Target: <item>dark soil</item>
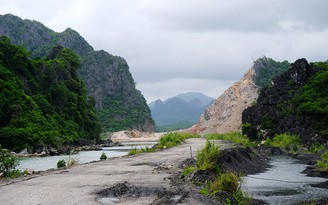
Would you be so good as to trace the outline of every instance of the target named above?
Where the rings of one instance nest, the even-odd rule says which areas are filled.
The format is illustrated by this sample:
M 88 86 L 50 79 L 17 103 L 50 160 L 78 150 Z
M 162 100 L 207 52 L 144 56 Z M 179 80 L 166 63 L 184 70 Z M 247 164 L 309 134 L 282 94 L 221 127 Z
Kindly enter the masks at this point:
M 172 192 L 173 191 L 168 191 L 164 188 L 160 187 L 151 187 L 135 186 L 127 182 L 122 182 L 124 183 L 119 183 L 111 187 L 96 192 L 98 198 L 110 197 L 123 198 L 127 199 L 128 198 L 136 198 L 143 197 L 156 196 L 155 200 L 150 204 L 154 205 L 158 205 L 163 204 L 173 205 L 181 203 L 184 199 L 189 194 L 181 189 L 177 189 L 176 191 Z
M 311 184 L 312 187 L 314 187 L 328 189 L 328 181 L 326 181 L 321 183 L 315 184 Z M 327 194 L 328 196 L 328 193 Z
M 258 173 L 263 172 L 269 167 L 267 162 L 268 162 L 266 158 L 262 155 L 258 153 L 255 149 L 245 148 L 233 148 L 229 149 L 223 150 L 220 156 L 218 161 L 218 165 L 220 168 L 222 172 L 233 172 L 237 174 L 245 174 L 245 175 Z

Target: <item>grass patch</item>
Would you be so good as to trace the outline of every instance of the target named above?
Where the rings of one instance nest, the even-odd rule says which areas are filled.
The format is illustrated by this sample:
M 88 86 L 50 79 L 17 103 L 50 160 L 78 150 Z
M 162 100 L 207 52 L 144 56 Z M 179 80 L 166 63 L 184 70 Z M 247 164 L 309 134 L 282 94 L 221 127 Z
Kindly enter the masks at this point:
M 328 172 L 328 150 L 324 152 L 321 156 L 321 160 L 317 160 L 316 165 L 317 169 L 322 172 Z
M 231 194 L 235 194 L 238 190 L 239 182 L 239 178 L 236 174 L 232 173 L 223 173 L 213 181 L 208 182 L 205 187 L 206 187 L 211 196 L 219 191 L 223 191 L 227 192 Z
M 219 192 L 219 191 L 223 191 L 229 193 L 236 201 L 238 205 L 246 205 L 251 204 L 252 201 L 250 197 L 249 198 L 247 194 L 245 194 L 239 189 L 240 177 L 233 173 L 224 173 L 220 175 L 213 181 L 210 181 L 206 183 L 204 187 L 200 189 L 199 193 L 208 196 L 212 196 Z M 231 204 L 231 201 L 228 197 L 225 204 Z
M 163 149 L 173 147 L 179 145 L 185 140 L 189 138 L 198 138 L 201 136 L 197 134 L 182 133 L 178 132 L 171 132 L 164 135 L 164 136 L 160 138 L 158 145 L 155 147 L 158 149 Z
M 255 146 L 256 144 L 250 141 L 248 137 L 245 135 L 243 135 L 239 132 L 233 132 L 229 133 L 218 133 L 208 134 L 204 136 L 206 139 L 213 140 L 226 140 L 234 143 L 243 145 L 244 147 L 248 147 Z
M 181 176 L 187 176 L 191 173 L 197 170 L 197 168 L 196 167 L 188 166 L 186 167 L 185 167 L 181 174 Z
M 205 145 L 201 150 L 197 152 L 197 158 L 196 167 L 201 170 L 218 170 L 217 161 L 220 154 L 220 151 L 218 146 L 208 140 L 207 140 Z
M 143 153 L 147 153 L 154 152 L 155 150 L 151 148 L 147 147 L 143 147 L 140 149 L 134 148 L 129 151 L 128 155 L 134 155 Z
M 317 142 L 315 142 L 315 143 L 310 145 L 309 150 L 309 152 L 313 153 L 317 153 L 324 149 L 324 145 L 321 144 Z
M 280 134 L 275 136 L 271 139 L 268 139 L 265 143 L 265 145 L 270 146 L 284 148 L 290 153 L 297 153 L 300 147 L 300 141 L 298 136 L 285 134 Z

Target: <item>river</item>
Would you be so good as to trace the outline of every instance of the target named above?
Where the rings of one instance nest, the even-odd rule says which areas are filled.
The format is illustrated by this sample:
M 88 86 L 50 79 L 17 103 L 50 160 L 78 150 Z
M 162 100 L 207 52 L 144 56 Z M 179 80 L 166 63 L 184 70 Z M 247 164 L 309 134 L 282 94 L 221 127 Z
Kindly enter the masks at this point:
M 51 169 L 57 169 L 57 161 L 64 159 L 66 162 L 70 158 L 76 159 L 79 164 L 87 163 L 93 161 L 99 161 L 102 153 L 104 152 L 108 158 L 118 157 L 127 155 L 131 149 L 136 148 L 147 147 L 151 147 L 158 142 L 144 141 L 146 142 L 122 142 L 123 146 L 111 147 L 103 147 L 102 150 L 96 151 L 82 151 L 77 154 L 69 155 L 50 156 L 42 157 L 20 158 L 19 161 L 19 166 L 16 168 L 22 171 L 26 169 L 31 169 L 35 171 L 43 171 Z
M 313 184 L 327 181 L 328 179 L 316 177 L 308 177 L 304 174 L 300 173 L 305 169 L 307 165 L 299 163 L 297 160 L 290 157 L 283 156 L 281 157 L 274 157 L 270 158 L 269 163 L 272 166 L 266 172 L 254 175 L 249 175 L 243 178 L 242 189 L 245 193 L 246 191 L 250 197 L 268 202 L 270 204 L 281 204 L 285 205 L 290 204 L 295 204 L 314 201 L 328 198 L 328 190 L 326 189 L 312 187 L 310 184 Z

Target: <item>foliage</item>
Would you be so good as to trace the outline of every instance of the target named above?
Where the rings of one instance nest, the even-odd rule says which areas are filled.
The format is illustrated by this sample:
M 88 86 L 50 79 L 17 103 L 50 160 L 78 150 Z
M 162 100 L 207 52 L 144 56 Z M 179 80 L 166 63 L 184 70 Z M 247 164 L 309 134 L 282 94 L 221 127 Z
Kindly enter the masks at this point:
M 295 105 L 297 113 L 303 116 L 309 116 L 311 119 L 312 127 L 324 138 L 328 139 L 328 133 L 326 127 L 326 123 L 328 119 L 328 90 L 327 86 L 328 82 L 328 63 L 324 62 L 320 62 L 313 65 L 320 70 L 314 74 L 305 85 L 298 90 L 292 100 Z
M 105 152 L 103 152 L 100 157 L 100 160 L 106 160 L 107 158 L 107 154 L 106 156 Z
M 255 61 L 254 62 L 253 68 L 254 68 L 257 74 L 255 78 L 255 83 L 258 87 L 262 88 L 267 86 L 270 85 L 272 79 L 276 76 L 287 71 L 290 66 L 290 63 L 286 61 L 280 62 L 274 61 L 273 59 L 265 57 L 260 58 Z
M 66 162 L 63 158 L 62 160 L 58 160 L 57 164 L 57 168 L 61 168 L 66 167 Z
M 96 51 L 91 53 L 83 59 L 83 64 L 79 72 L 80 75 L 88 85 L 89 92 L 92 90 L 98 90 L 101 86 L 107 89 L 103 89 L 101 94 L 95 92 L 95 96 L 102 95 L 102 100 L 97 102 L 97 111 L 96 113 L 98 118 L 101 123 L 102 131 L 105 132 L 113 132 L 123 130 L 128 130 L 135 129 L 142 130 L 141 125 L 148 125 L 151 129 L 154 125 L 154 122 L 151 117 L 150 110 L 143 96 L 140 91 L 136 90 L 134 81 L 130 72 L 129 71 L 129 67 L 126 61 L 122 58 L 111 55 L 103 51 Z M 99 75 L 95 75 L 96 72 Z M 109 82 L 114 82 L 109 84 Z
M 218 170 L 217 161 L 220 154 L 220 151 L 218 146 L 208 140 L 207 140 L 205 145 L 201 150 L 197 152 L 197 158 L 196 167 L 201 170 Z
M 5 37 L 0 37 L 0 86 L 1 90 L 0 97 L 0 140 L 4 147 L 17 151 L 28 148 L 34 151 L 40 146 L 48 146 L 57 147 L 63 144 L 73 143 L 81 139 L 88 140 L 99 140 L 100 127 L 93 106 L 88 100 L 84 84 L 77 76 L 76 70 L 79 68 L 79 59 L 71 50 L 56 47 L 49 58 L 30 59 L 25 49 L 11 44 L 9 39 Z
M 148 153 L 156 151 L 152 148 L 146 147 L 142 147 L 141 149 L 137 149 L 136 147 L 132 149 L 131 149 L 128 154 L 130 155 L 134 155 L 144 153 Z
M 265 143 L 265 145 L 269 146 L 285 148 L 288 152 L 289 151 L 297 152 L 300 146 L 300 140 L 298 136 L 285 134 L 278 134 L 271 139 L 267 139 L 267 140 Z
M 218 133 L 206 134 L 204 137 L 209 140 L 215 140 L 213 139 L 220 140 L 225 140 L 230 141 L 234 143 L 240 144 L 246 147 L 254 146 L 255 144 L 249 140 L 249 138 L 245 135 L 243 135 L 239 132 L 233 132 L 229 133 Z
M 168 148 L 179 145 L 185 140 L 189 138 L 196 138 L 200 137 L 199 135 L 195 134 L 184 133 L 178 132 L 170 132 L 161 137 L 158 144 L 157 144 L 156 148 L 160 149 L 167 148 Z
M 317 142 L 316 142 L 312 144 L 311 144 L 309 148 L 309 152 L 313 153 L 317 153 L 321 151 L 324 147 L 324 145 Z
M 12 155 L 8 152 L 8 150 L 2 148 L 1 144 L 0 146 L 0 174 L 2 174 L 2 176 L 0 176 L 0 178 L 3 177 L 7 178 L 8 177 L 14 178 L 15 177 L 20 173 L 16 168 L 17 165 L 18 167 L 18 162 L 17 158 Z
M 222 174 L 218 176 L 215 180 L 207 182 L 204 187 L 200 189 L 199 193 L 205 195 L 209 196 L 213 196 L 217 193 L 221 191 L 227 192 L 228 193 L 236 200 L 237 204 L 242 205 L 251 204 L 252 200 L 239 189 L 240 177 L 233 173 L 222 173 Z M 226 203 L 224 204 L 231 204 L 231 200 L 228 198 L 226 198 Z
M 206 186 L 209 191 L 209 193 L 214 194 L 218 191 L 225 191 L 231 194 L 235 194 L 238 190 L 239 182 L 239 178 L 236 174 L 232 173 L 223 173 L 213 181 L 206 184 Z
M 324 152 L 321 156 L 321 160 L 317 160 L 316 167 L 320 170 L 318 171 L 324 172 L 328 172 L 328 150 Z
M 185 167 L 181 174 L 181 176 L 187 176 L 194 171 L 198 169 L 196 167 L 188 166 L 186 167 Z

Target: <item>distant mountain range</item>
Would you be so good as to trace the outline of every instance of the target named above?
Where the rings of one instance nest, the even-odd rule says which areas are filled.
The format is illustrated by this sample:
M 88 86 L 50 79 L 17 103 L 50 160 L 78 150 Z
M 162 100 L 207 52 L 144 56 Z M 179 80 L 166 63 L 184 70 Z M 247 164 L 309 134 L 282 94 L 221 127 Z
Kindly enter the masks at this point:
M 169 131 L 179 129 L 187 128 L 196 123 L 199 118 L 209 105 L 214 102 L 214 98 L 209 97 L 201 93 L 197 92 L 188 92 L 169 98 L 163 101 L 159 99 L 148 104 L 150 108 L 152 116 L 155 122 L 157 131 Z

